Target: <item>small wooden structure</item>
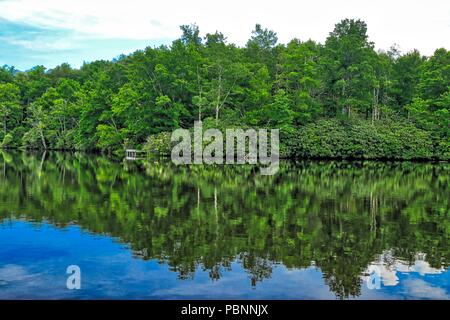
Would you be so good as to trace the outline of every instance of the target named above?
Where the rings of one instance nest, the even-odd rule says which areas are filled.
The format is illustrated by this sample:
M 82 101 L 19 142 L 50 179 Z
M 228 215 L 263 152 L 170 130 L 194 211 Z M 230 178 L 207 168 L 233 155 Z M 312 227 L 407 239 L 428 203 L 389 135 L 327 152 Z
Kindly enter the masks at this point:
M 136 160 L 143 159 L 143 157 L 138 157 L 139 154 L 143 155 L 146 152 L 144 151 L 132 149 L 127 149 L 126 151 L 125 149 L 126 156 L 126 160 L 130 160 L 131 161 Z

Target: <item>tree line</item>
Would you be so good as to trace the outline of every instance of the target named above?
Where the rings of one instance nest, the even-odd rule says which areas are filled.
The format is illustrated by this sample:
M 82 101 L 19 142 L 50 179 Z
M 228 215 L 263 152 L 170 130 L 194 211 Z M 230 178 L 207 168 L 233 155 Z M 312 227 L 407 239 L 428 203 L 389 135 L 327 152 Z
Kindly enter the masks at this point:
M 190 128 L 197 119 L 221 128 L 232 126 L 281 128 L 283 155 L 290 157 L 423 158 L 450 159 L 450 52 L 443 47 L 427 58 L 416 50 L 403 54 L 394 46 L 387 51 L 376 51 L 368 36 L 366 22 L 346 19 L 338 23 L 323 44 L 311 40 L 303 41 L 295 39 L 286 44 L 279 44 L 276 33 L 257 24 L 245 46 L 240 47 L 228 42 L 225 36 L 219 32 L 201 37 L 197 25 L 181 26 L 182 35 L 169 46 L 151 47 L 108 61 L 85 63 L 77 70 L 64 63 L 50 70 L 40 65 L 22 73 L 9 65 L 0 68 L 0 142 L 3 147 L 73 150 L 99 150 L 111 152 L 130 147 L 152 146 L 164 137 L 160 144 L 167 144 L 167 133 L 178 127 Z

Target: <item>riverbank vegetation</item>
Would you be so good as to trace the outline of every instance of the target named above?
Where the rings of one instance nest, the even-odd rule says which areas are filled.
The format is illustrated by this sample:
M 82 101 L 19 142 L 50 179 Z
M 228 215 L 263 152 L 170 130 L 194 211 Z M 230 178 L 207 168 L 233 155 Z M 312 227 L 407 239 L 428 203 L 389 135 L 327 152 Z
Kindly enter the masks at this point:
M 295 39 L 286 44 L 279 44 L 276 33 L 257 25 L 246 45 L 241 47 L 228 43 L 225 36 L 218 32 L 201 37 L 196 25 L 181 26 L 182 36 L 170 45 L 145 49 L 107 61 L 94 61 L 74 70 L 66 63 L 49 70 L 40 65 L 22 73 L 9 66 L 0 67 L 0 143 L 3 148 L 36 148 L 40 149 L 121 151 L 127 147 L 153 149 L 153 144 L 166 151 L 168 133 L 178 127 L 191 128 L 195 120 L 208 121 L 222 128 L 230 126 L 280 128 L 283 155 L 287 157 L 309 157 L 427 159 L 435 158 L 448 160 L 450 156 L 450 52 L 443 48 L 437 49 L 431 57 L 424 57 L 417 50 L 402 54 L 394 47 L 387 51 L 376 51 L 368 36 L 366 23 L 358 20 L 343 20 L 337 24 L 323 44 L 303 39 Z

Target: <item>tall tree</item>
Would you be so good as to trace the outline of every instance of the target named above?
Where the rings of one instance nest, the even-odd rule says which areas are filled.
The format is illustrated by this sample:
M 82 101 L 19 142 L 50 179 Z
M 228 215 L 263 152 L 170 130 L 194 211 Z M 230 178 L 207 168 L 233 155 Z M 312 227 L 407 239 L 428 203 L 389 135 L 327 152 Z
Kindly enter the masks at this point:
M 324 49 L 324 57 L 322 61 L 324 80 L 327 93 L 326 100 L 327 113 L 332 114 L 336 114 L 340 113 L 348 115 L 355 111 L 365 112 L 371 107 L 374 84 L 373 77 L 374 73 L 371 61 L 375 53 L 373 49 L 373 43 L 368 40 L 367 29 L 366 23 L 360 20 L 345 19 L 336 25 L 334 31 L 332 31 L 326 41 Z
M 2 117 L 3 126 L 2 127 L 4 136 L 8 133 L 8 127 L 9 121 L 20 119 L 20 110 L 21 112 L 20 103 L 20 91 L 19 87 L 14 84 L 10 83 L 0 83 L 0 113 Z
M 396 102 L 395 107 L 398 108 L 402 108 L 406 105 L 412 102 L 413 98 L 417 95 L 418 84 L 420 79 L 421 67 L 425 60 L 417 50 L 414 50 L 394 60 L 392 74 L 392 94 Z

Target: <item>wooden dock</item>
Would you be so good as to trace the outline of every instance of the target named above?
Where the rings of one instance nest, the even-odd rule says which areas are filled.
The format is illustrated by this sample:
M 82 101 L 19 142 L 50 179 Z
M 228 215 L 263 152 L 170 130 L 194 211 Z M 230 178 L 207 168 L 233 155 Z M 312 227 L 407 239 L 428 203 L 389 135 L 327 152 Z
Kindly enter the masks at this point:
M 126 158 L 124 159 L 131 161 L 142 159 L 144 159 L 144 157 L 142 155 L 145 154 L 145 151 L 138 150 L 134 149 L 127 149 L 126 151 L 125 149 Z M 139 155 L 141 155 L 142 156 L 140 158 Z

